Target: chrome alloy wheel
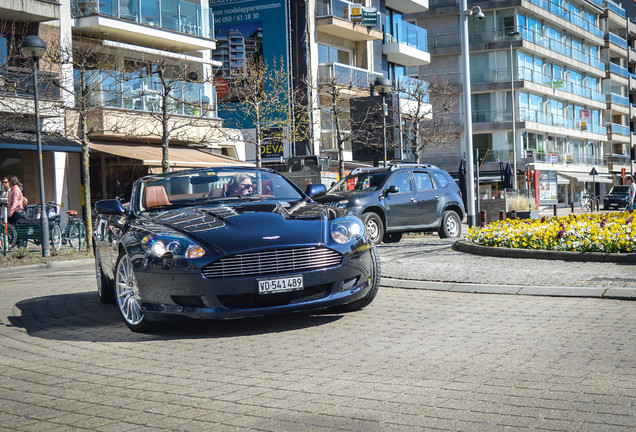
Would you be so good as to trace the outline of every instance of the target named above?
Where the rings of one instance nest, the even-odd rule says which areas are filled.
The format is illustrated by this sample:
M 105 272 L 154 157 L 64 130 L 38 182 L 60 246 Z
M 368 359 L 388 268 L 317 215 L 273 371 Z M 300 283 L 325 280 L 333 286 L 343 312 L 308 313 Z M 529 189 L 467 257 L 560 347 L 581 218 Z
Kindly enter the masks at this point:
M 118 306 L 125 321 L 132 326 L 137 326 L 144 320 L 144 316 L 141 310 L 141 300 L 137 284 L 129 258 L 127 254 L 123 254 L 118 262 L 116 273 L 116 296 Z

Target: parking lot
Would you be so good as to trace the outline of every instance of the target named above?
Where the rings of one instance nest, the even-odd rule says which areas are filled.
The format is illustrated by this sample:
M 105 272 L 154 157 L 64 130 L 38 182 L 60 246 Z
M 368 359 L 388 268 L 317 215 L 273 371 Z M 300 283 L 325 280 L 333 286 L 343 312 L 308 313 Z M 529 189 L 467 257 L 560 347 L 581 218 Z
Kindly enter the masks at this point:
M 132 334 L 120 320 L 115 305 L 100 305 L 96 298 L 93 267 L 84 261 L 26 273 L 5 273 L 0 276 L 0 334 L 0 423 L 5 430 L 180 430 L 345 431 L 430 430 L 497 431 L 504 430 L 629 431 L 636 425 L 636 311 L 631 301 L 601 299 L 478 294 L 383 288 L 367 309 L 352 314 L 308 314 L 218 322 L 185 322 L 170 325 L 153 335 Z M 390 250 L 381 248 L 381 256 L 389 257 Z

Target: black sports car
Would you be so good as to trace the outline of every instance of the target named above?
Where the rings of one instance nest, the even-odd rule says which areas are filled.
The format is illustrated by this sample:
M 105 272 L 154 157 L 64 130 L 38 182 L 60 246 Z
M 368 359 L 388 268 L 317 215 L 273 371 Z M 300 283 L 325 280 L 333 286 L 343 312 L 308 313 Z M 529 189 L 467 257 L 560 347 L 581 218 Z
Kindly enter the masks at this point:
M 320 205 L 279 174 L 268 169 L 236 168 L 215 168 L 184 171 L 144 177 L 134 183 L 130 203 L 124 207 L 118 200 L 99 200 L 95 206 L 97 215 L 94 234 L 95 263 L 99 298 L 103 303 L 116 302 L 126 325 L 134 331 L 146 331 L 157 321 L 176 315 L 198 318 L 235 318 L 336 307 L 342 311 L 362 309 L 373 300 L 379 287 L 380 272 L 378 255 L 367 237 L 360 219 L 346 210 Z M 325 191 L 324 185 L 309 185 L 308 194 Z

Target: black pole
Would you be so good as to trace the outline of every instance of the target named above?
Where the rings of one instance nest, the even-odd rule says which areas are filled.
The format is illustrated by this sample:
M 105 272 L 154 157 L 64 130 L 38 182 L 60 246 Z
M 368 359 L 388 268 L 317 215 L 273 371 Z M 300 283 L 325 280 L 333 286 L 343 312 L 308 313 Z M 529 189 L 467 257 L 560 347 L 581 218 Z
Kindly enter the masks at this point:
M 50 242 L 48 220 L 48 215 L 46 209 L 43 168 L 41 134 L 39 112 L 38 87 L 37 66 L 38 58 L 33 56 L 33 71 L 34 93 L 35 126 L 36 132 L 38 159 L 39 181 L 41 208 L 40 222 L 41 228 L 42 254 L 43 257 L 50 257 Z

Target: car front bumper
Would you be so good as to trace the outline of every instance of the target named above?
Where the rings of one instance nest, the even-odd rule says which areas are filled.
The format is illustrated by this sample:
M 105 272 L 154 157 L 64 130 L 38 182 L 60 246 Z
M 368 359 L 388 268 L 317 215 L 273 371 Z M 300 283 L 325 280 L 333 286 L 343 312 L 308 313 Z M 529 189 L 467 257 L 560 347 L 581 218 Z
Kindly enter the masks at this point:
M 205 319 L 224 319 L 261 316 L 282 313 L 316 310 L 349 303 L 363 298 L 373 286 L 371 248 L 363 252 L 346 254 L 339 266 L 320 270 L 303 272 L 304 290 L 270 294 L 258 294 L 258 280 L 298 275 L 300 273 L 281 274 L 253 277 L 218 278 L 208 279 L 203 276 L 200 271 L 185 271 L 171 268 L 159 258 L 155 258 L 151 265 L 140 266 L 135 272 L 145 316 L 151 320 L 164 319 L 174 315 Z

